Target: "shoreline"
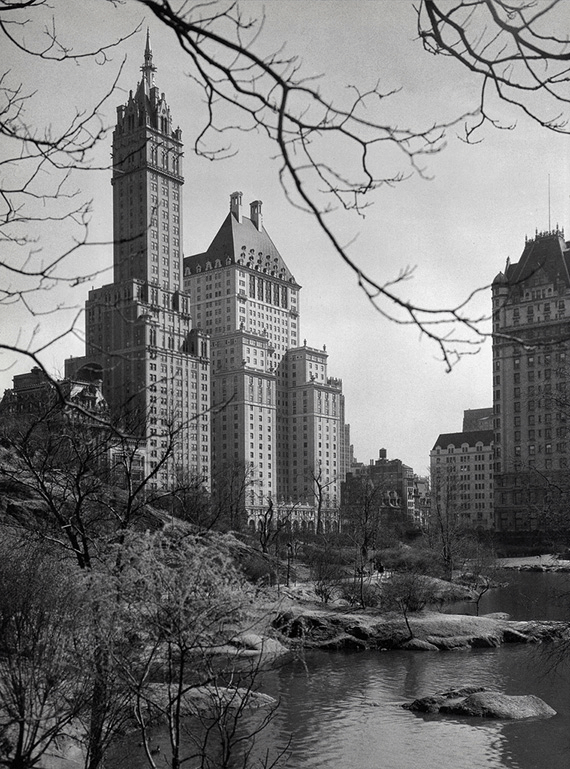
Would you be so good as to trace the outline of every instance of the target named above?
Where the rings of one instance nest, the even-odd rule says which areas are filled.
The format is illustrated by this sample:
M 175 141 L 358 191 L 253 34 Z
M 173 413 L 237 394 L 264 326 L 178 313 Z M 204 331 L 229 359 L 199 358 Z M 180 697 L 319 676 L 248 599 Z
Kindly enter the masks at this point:
M 501 569 L 537 572 L 570 572 L 570 561 L 558 558 L 555 554 L 545 554 L 537 556 L 533 556 L 506 558 L 501 558 L 497 559 L 497 566 Z
M 570 640 L 570 623 L 559 621 L 514 621 L 501 614 L 482 616 L 444 614 L 432 611 L 407 614 L 407 623 L 402 614 L 393 612 L 384 614 L 370 610 L 359 612 L 296 606 L 290 606 L 275 615 L 272 625 L 280 640 L 292 648 L 342 650 L 375 649 L 382 651 L 406 650 L 444 651 L 477 648 L 495 648 L 507 643 L 537 643 Z M 412 633 L 408 629 L 408 622 Z

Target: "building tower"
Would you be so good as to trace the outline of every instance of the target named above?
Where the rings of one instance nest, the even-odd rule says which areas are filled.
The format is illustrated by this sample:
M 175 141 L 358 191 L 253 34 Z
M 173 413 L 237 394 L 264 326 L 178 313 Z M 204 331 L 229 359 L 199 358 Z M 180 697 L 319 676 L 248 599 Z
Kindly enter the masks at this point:
M 94 367 L 103 372 L 103 391 L 115 419 L 128 431 L 146 441 L 150 470 L 158 470 L 151 483 L 160 487 L 172 486 L 183 476 L 200 477 L 208 484 L 210 475 L 209 364 L 209 341 L 207 335 L 192 327 L 188 295 L 181 290 L 182 238 L 182 141 L 180 128 L 173 128 L 170 108 L 154 82 L 155 67 L 148 32 L 141 76 L 136 92 L 130 92 L 127 103 L 118 107 L 116 126 L 113 135 L 113 283 L 90 291 L 86 306 L 86 356 L 66 361 L 66 373 L 71 376 Z M 170 455 L 164 463 L 164 452 Z
M 557 228 L 527 240 L 520 261 L 511 265 L 508 259 L 505 271 L 498 274 L 493 283 L 493 366 L 495 461 L 495 516 L 497 531 L 521 532 L 539 528 L 547 506 L 556 505 L 555 489 L 568 491 L 567 476 L 568 458 L 567 427 L 568 401 L 567 388 L 568 378 L 567 359 L 570 341 L 570 244 L 564 240 L 564 233 Z
M 341 381 L 327 377 L 327 352 L 300 344 L 300 288 L 262 224 L 262 201 L 251 202 L 249 218 L 242 214 L 242 192 L 234 192 L 230 197 L 230 211 L 207 250 L 184 259 L 184 287 L 191 297 L 192 319 L 195 326 L 210 334 L 212 339 L 213 479 L 231 476 L 236 468 L 248 478 L 244 509 L 250 523 L 260 520 L 271 504 L 289 516 L 294 526 L 325 529 L 337 526 L 341 470 L 341 442 L 345 441 L 344 406 Z

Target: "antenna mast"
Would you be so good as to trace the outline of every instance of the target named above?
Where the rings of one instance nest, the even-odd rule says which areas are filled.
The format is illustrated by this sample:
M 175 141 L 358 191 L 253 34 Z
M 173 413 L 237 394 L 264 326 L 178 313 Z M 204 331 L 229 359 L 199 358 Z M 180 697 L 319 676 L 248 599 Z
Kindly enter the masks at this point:
M 551 203 L 550 182 L 550 174 L 548 174 L 548 231 L 551 232 Z

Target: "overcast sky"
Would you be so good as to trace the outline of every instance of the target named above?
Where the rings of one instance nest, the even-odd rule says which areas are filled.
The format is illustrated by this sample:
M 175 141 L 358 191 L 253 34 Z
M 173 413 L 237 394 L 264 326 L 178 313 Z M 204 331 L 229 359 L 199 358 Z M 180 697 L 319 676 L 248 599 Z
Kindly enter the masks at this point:
M 461 430 L 463 409 L 492 406 L 490 341 L 476 355 L 465 357 L 447 374 L 435 345 L 413 328 L 394 325 L 377 313 L 360 291 L 354 274 L 339 260 L 312 218 L 289 205 L 280 187 L 274 148 L 259 133 L 233 135 L 234 158 L 214 163 L 195 156 L 190 145 L 205 116 L 200 93 L 189 77 L 190 63 L 173 38 L 134 1 L 117 6 L 96 0 L 73 3 L 56 0 L 53 11 L 63 34 L 78 50 L 96 40 L 108 41 L 143 22 L 141 31 L 122 45 L 104 67 L 85 60 L 80 66 L 31 61 L 2 45 L 1 66 L 37 94 L 27 105 L 29 123 L 54 124 L 99 98 L 110 85 L 126 55 L 118 89 L 102 109 L 104 124 L 112 128 L 116 108 L 139 81 L 147 23 L 150 27 L 158 88 L 164 91 L 185 143 L 184 250 L 187 255 L 205 249 L 228 212 L 230 192 L 241 189 L 245 202 L 262 199 L 265 227 L 302 288 L 301 297 L 301 338 L 314 347 L 327 346 L 330 376 L 342 377 L 355 457 L 367 463 L 383 447 L 422 474 L 427 470 L 430 450 L 439 433 Z M 551 190 L 551 224 L 566 225 L 569 195 L 568 139 L 542 130 L 521 116 L 496 107 L 504 121 L 518 119 L 514 131 L 483 130 L 478 144 L 470 146 L 460 140 L 461 127 L 448 132 L 446 148 L 423 161 L 429 180 L 413 176 L 394 187 L 383 187 L 376 193 L 364 219 L 338 215 L 336 229 L 355 261 L 380 281 L 392 279 L 406 266 L 415 267 L 414 277 L 401 288 L 401 296 L 432 307 L 458 303 L 476 288 L 490 284 L 508 257 L 518 261 L 526 236 L 548 228 L 548 176 Z M 347 85 L 401 90 L 378 108 L 389 124 L 423 129 L 438 121 L 449 121 L 476 106 L 477 82 L 454 62 L 425 53 L 417 38 L 413 4 L 404 0 L 282 0 L 265 4 L 265 24 L 259 44 L 264 52 L 285 45 L 285 53 L 299 56 L 306 75 L 322 75 L 318 87 L 333 100 L 345 100 Z M 98 245 L 76 251 L 67 262 L 69 274 L 110 267 L 112 260 L 109 156 L 111 137 L 109 133 L 93 156 L 93 165 L 103 169 L 80 173 L 75 181 L 82 195 L 93 200 L 88 237 Z M 78 310 L 52 312 L 33 320 L 19 306 L 1 306 L 0 320 L 5 338 L 26 340 L 39 323 L 33 345 L 63 333 Z M 110 271 L 75 289 L 56 287 L 42 298 L 41 309 L 52 310 L 63 303 L 80 310 L 89 288 L 111 281 Z M 50 370 L 61 373 L 65 356 L 82 354 L 82 315 L 77 320 L 78 332 L 47 348 L 41 358 Z M 73 232 L 54 226 L 35 246 L 35 260 L 66 250 Z M 30 369 L 29 361 L 4 355 L 0 388 L 10 387 L 12 375 Z M 485 290 L 475 302 L 474 314 L 490 310 L 490 292 Z M 241 5 L 253 16 L 259 16 L 263 4 L 249 0 Z M 402 172 L 410 171 L 403 157 L 397 159 Z M 397 161 L 388 153 L 387 168 Z

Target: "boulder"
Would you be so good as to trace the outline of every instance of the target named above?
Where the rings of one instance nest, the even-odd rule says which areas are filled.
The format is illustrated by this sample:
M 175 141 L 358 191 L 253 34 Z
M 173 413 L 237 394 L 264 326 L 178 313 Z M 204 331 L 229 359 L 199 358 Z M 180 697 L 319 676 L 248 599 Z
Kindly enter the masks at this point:
M 455 705 L 442 707 L 439 712 L 459 715 L 504 719 L 547 718 L 556 715 L 556 711 L 535 695 L 509 695 L 499 692 L 489 691 L 474 693 Z
M 459 716 L 518 720 L 529 718 L 548 718 L 556 714 L 555 710 L 535 695 L 509 695 L 484 687 L 464 687 L 439 693 L 404 704 L 403 707 L 415 712 L 424 713 L 438 713 Z
M 284 656 L 290 653 L 288 649 L 276 639 L 263 636 L 250 632 L 246 632 L 232 638 L 228 646 L 221 648 L 230 650 L 235 649 L 240 658 L 253 658 L 268 663 L 276 659 Z
M 402 705 L 403 708 L 416 712 L 425 713 L 439 713 L 442 707 L 453 702 L 457 702 L 476 692 L 487 691 L 486 687 L 467 686 L 459 689 L 455 689 L 437 693 L 433 695 L 424 697 Z

